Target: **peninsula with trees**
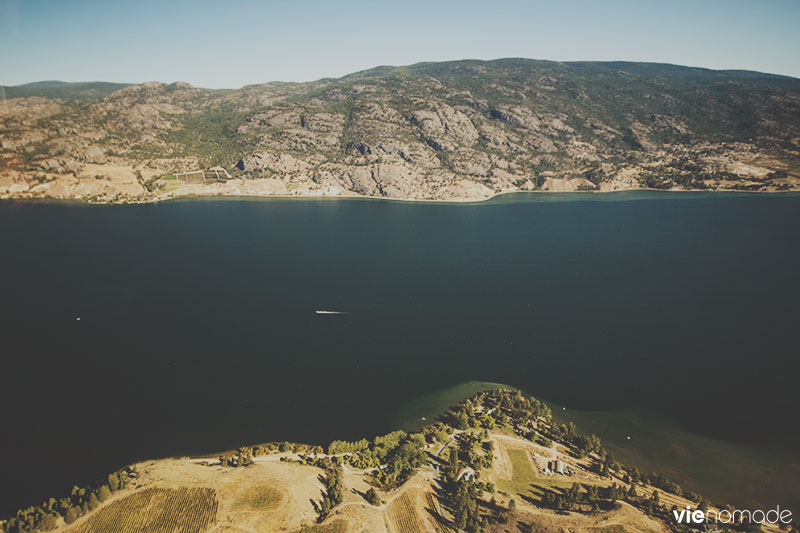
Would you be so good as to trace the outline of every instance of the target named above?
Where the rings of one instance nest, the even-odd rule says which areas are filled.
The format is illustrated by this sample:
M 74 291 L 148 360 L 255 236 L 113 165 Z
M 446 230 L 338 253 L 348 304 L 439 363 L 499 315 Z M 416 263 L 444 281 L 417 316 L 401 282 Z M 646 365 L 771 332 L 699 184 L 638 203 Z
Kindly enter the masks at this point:
M 410 533 L 429 532 L 542 532 L 551 531 L 612 532 L 623 531 L 650 532 L 699 530 L 703 527 L 676 523 L 672 511 L 686 508 L 735 512 L 729 503 L 713 501 L 684 488 L 660 473 L 644 472 L 616 460 L 595 435 L 582 434 L 572 423 L 558 424 L 547 405 L 516 390 L 498 388 L 476 394 L 454 406 L 433 422 L 409 433 L 399 430 L 370 439 L 331 442 L 326 446 L 282 442 L 248 446 L 214 456 L 176 458 L 138 462 L 112 474 L 92 487 L 73 487 L 72 492 L 20 511 L 0 524 L 0 530 L 9 533 L 48 531 L 75 533 L 288 531 L 312 533 L 367 532 Z M 731 531 L 797 531 L 797 522 L 780 527 L 743 521 L 724 528 Z

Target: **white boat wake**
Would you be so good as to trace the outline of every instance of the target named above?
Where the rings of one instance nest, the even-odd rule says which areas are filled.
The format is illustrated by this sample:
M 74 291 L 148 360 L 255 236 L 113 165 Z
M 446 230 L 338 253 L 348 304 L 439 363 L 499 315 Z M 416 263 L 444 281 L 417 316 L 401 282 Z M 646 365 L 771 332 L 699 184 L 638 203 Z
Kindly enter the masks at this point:
M 350 314 L 352 313 L 348 311 L 344 311 L 322 310 L 316 310 L 315 312 L 316 314 L 333 315 L 345 315 Z

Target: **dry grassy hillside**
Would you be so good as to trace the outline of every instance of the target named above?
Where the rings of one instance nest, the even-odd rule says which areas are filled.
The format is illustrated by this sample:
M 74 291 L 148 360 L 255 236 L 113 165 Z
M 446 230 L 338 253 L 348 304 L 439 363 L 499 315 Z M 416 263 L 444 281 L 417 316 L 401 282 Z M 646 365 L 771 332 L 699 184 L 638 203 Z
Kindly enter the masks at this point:
M 300 84 L 276 83 L 213 92 L 182 83 L 121 86 L 112 84 L 49 84 L 8 88 L 0 112 L 0 195 L 7 197 L 54 197 L 109 201 L 142 201 L 185 195 L 357 195 L 409 199 L 483 199 L 498 193 L 518 191 L 608 191 L 633 188 L 682 189 L 788 190 L 800 187 L 800 80 L 766 74 L 635 63 L 566 63 L 511 59 L 486 62 L 467 61 L 378 68 L 340 78 Z

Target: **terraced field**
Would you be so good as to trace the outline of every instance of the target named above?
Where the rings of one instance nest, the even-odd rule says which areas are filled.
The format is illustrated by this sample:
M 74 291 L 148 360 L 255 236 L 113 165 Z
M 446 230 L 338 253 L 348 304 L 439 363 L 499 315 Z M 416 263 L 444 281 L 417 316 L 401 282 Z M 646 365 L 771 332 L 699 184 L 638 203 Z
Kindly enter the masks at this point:
M 205 488 L 181 488 L 177 489 L 147 488 L 110 504 L 69 529 L 68 533 L 137 533 L 145 531 L 149 533 L 201 533 L 207 531 L 217 518 L 218 503 L 214 489 Z
M 414 504 L 407 492 L 405 492 L 393 501 L 388 508 L 387 513 L 389 520 L 394 531 L 398 533 L 423 533 L 425 530 L 418 515 Z
M 443 516 L 442 515 L 442 510 L 438 503 L 436 497 L 433 493 L 429 492 L 426 494 L 427 510 L 432 513 L 437 522 L 437 533 L 455 533 L 455 531 L 446 524 Z

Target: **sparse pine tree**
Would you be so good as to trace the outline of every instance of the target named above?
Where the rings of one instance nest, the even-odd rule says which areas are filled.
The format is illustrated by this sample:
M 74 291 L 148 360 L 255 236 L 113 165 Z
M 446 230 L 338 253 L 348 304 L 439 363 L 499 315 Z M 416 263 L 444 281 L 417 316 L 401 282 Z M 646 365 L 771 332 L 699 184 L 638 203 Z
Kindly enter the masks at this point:
M 100 502 L 104 502 L 105 501 L 111 496 L 111 492 L 108 486 L 107 485 L 103 485 L 98 489 L 98 493 L 97 497 Z
M 56 527 L 57 521 L 57 517 L 50 513 L 45 513 L 42 517 L 39 526 L 41 530 L 46 531 L 52 530 Z
M 64 517 L 66 523 L 69 524 L 73 523 L 77 519 L 79 515 L 79 511 L 76 507 L 70 506 L 66 511 Z
M 370 488 L 365 494 L 365 499 L 372 505 L 377 506 L 381 504 L 380 498 L 374 488 Z

